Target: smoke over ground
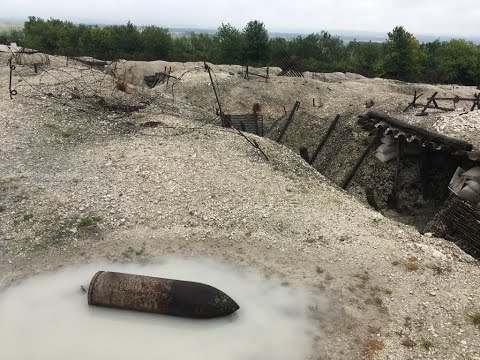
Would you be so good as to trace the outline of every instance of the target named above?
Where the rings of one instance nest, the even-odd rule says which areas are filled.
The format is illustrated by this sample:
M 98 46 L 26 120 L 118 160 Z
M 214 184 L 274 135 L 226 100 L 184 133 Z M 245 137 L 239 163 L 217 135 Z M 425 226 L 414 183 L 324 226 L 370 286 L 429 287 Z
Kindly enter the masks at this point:
M 317 330 L 308 308 L 325 306 L 323 299 L 315 299 L 305 290 L 281 285 L 279 280 L 267 279 L 261 274 L 251 272 L 245 273 L 227 265 L 208 260 L 188 260 L 171 258 L 143 264 L 121 264 L 101 263 L 66 269 L 36 276 L 0 291 L 0 359 L 17 360 L 99 359 L 126 360 L 136 359 L 215 360 L 269 360 L 301 360 L 308 358 Z M 226 318 L 210 320 L 192 320 L 160 315 L 87 306 L 87 295 L 80 290 L 80 284 L 87 284 L 98 269 L 202 282 L 216 287 L 231 296 L 241 306 L 237 312 Z

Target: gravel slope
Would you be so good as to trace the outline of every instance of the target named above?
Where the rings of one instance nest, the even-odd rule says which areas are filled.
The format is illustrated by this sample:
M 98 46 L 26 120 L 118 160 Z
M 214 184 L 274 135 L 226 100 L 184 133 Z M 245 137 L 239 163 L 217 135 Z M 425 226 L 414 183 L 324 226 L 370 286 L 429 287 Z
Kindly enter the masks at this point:
M 422 236 L 415 229 L 385 218 L 337 188 L 290 150 L 267 139 L 253 137 L 270 158 L 269 163 L 236 132 L 210 124 L 215 117 L 205 101 L 212 101 L 207 74 L 200 72 L 175 86 L 179 99 L 172 107 L 167 92 L 149 107 L 128 117 L 86 109 L 81 111 L 85 99 L 64 101 L 54 97 L 40 96 L 24 85 L 15 100 L 10 100 L 6 91 L 0 95 L 0 280 L 3 286 L 34 273 L 69 265 L 95 261 L 101 258 L 132 261 L 164 255 L 213 256 L 241 266 L 259 269 L 269 276 L 281 276 L 287 286 L 306 286 L 319 297 L 319 308 L 311 310 L 323 332 L 312 351 L 311 359 L 356 359 L 364 357 L 383 359 L 480 359 L 480 329 L 473 324 L 470 316 L 479 313 L 479 263 L 445 240 Z M 283 95 L 291 91 L 291 101 L 296 97 L 295 90 L 302 87 L 314 92 L 317 87 L 329 92 L 332 83 L 324 80 L 272 79 L 268 87 L 261 82 L 247 82 L 241 92 L 247 108 L 257 92 L 268 92 L 277 111 Z M 404 86 L 382 80 L 359 79 L 339 84 L 356 109 L 364 107 L 361 102 L 373 88 L 386 100 L 391 89 Z M 145 90 L 133 88 L 131 95 L 119 94 L 123 98 L 145 96 Z M 226 80 L 235 76 L 216 68 L 217 77 Z M 139 125 L 148 121 L 162 122 L 157 128 L 146 128 Z M 2 66 L 0 73 L 2 84 L 8 80 L 8 69 Z M 226 103 L 231 109 L 234 96 L 233 90 Z M 331 117 L 331 109 L 315 109 Z M 187 93 L 188 87 L 199 87 L 197 92 Z M 51 80 L 51 89 L 61 91 Z M 324 296 L 329 300 L 326 309 L 323 305 Z M 27 75 L 29 68 L 19 69 Z M 68 70 L 80 71 L 80 66 Z

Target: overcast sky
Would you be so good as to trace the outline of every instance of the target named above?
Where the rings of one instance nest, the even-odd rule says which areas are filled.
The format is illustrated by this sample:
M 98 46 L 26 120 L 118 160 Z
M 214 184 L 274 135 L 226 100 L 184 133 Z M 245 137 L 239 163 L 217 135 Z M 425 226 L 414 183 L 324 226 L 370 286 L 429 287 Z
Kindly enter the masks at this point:
M 250 20 L 262 20 L 269 31 L 310 32 L 325 30 L 356 30 L 378 32 L 387 32 L 397 25 L 404 25 L 408 31 L 418 34 L 478 36 L 480 32 L 480 1 L 475 0 L 305 0 L 169 0 L 44 0 L 0 0 L 0 18 L 25 18 L 30 15 L 45 18 L 51 17 L 76 21 L 89 21 L 105 23 L 124 23 L 129 20 L 137 25 L 152 24 L 168 27 L 185 27 L 216 28 L 222 23 L 229 23 L 241 29 Z M 5 2 L 8 6 L 1 5 Z

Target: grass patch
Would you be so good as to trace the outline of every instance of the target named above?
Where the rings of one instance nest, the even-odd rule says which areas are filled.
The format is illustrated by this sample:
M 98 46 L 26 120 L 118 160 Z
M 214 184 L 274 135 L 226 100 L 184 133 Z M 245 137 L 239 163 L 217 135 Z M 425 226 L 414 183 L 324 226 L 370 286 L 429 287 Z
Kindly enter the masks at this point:
M 145 245 L 146 247 L 145 241 L 142 245 L 142 247 L 138 249 L 136 249 L 130 246 L 124 251 L 123 251 L 121 255 L 126 258 L 130 258 L 129 259 L 135 256 L 140 256 L 145 255 Z
M 90 227 L 95 225 L 101 221 L 101 219 L 102 218 L 93 216 L 94 217 L 88 216 L 86 217 L 81 219 L 79 223 L 79 227 L 82 228 Z
M 136 120 L 145 118 L 146 116 L 145 114 L 141 113 L 136 113 L 132 115 L 132 118 Z
M 30 214 L 24 214 L 23 219 L 24 221 L 28 221 L 32 219 L 33 218 L 33 214 L 29 213 Z
M 471 319 L 473 324 L 479 328 L 480 330 L 480 312 L 470 316 Z
M 429 350 L 434 347 L 435 347 L 434 341 L 433 343 L 431 340 L 423 339 L 421 343 L 421 346 L 428 351 Z

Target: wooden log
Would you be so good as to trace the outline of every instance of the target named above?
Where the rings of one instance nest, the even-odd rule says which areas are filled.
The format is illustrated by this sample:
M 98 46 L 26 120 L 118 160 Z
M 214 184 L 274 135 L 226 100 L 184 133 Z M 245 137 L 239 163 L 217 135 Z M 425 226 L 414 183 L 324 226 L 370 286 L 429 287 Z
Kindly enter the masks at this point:
M 343 182 L 342 181 L 341 187 L 345 190 L 355 175 L 361 164 L 373 147 L 377 145 L 382 135 L 382 131 L 380 129 L 376 129 L 375 132 L 375 136 L 373 140 L 364 151 L 351 170 Z
M 299 107 L 300 106 L 300 102 L 298 101 L 297 100 L 292 110 L 291 111 L 289 116 L 283 127 L 280 132 L 276 140 L 279 143 L 281 140 L 292 121 L 295 113 Z
M 375 112 L 368 112 L 367 115 L 370 119 L 375 119 L 386 123 L 403 131 L 411 134 L 420 135 L 424 141 L 429 141 L 437 143 L 451 147 L 457 150 L 471 151 L 473 149 L 473 145 L 464 141 L 451 138 L 444 135 L 433 132 L 420 127 L 416 126 L 395 118 L 391 117 L 387 115 Z
M 332 122 L 327 130 L 327 131 L 323 136 L 318 145 L 314 153 L 309 162 L 310 165 L 312 165 L 316 159 L 318 155 L 328 139 L 332 132 L 336 126 L 340 118 L 340 114 L 337 114 L 335 118 Z

